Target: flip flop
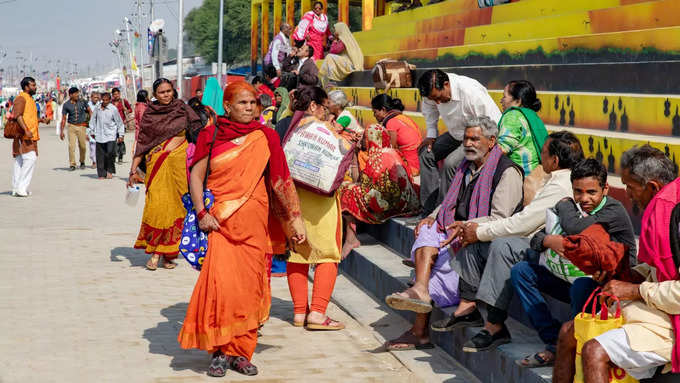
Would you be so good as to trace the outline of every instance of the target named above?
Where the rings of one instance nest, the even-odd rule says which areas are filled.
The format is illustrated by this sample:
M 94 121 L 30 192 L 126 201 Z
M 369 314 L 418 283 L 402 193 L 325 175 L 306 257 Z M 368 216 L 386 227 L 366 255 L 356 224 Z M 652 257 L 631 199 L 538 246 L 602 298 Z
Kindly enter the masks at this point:
M 402 262 L 402 264 L 406 266 L 411 268 L 415 268 L 416 267 L 414 262 L 410 259 L 403 259 Z
M 308 330 L 334 331 L 345 329 L 345 325 L 339 322 L 335 321 L 329 317 L 326 317 L 326 320 L 321 324 L 307 323 L 306 328 Z M 330 324 L 334 322 L 338 323 L 334 327 Z
M 394 309 L 399 310 L 403 310 L 412 311 L 418 313 L 428 313 L 432 311 L 432 304 L 419 299 L 414 298 L 410 298 L 402 296 L 396 293 L 393 293 L 385 298 L 386 304 Z
M 523 359 L 515 360 L 515 362 L 518 366 L 528 368 L 533 368 L 551 366 L 554 364 L 555 360 L 554 358 L 551 360 L 547 360 L 539 355 L 541 353 L 536 353 L 527 356 Z M 526 364 L 522 363 L 526 361 Z
M 420 341 L 414 334 L 408 331 L 399 337 L 395 339 L 386 342 L 384 346 L 387 351 L 399 351 L 418 350 L 431 349 L 435 347 L 431 342 L 424 343 L 420 343 Z M 406 347 L 395 347 L 397 344 L 406 345 Z

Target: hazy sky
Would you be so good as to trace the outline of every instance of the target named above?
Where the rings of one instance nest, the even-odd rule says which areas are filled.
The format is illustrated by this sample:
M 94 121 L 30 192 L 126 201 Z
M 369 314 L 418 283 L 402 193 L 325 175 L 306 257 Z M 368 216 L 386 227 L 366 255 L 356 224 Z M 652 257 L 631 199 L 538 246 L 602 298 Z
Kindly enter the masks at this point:
M 17 51 L 21 51 L 24 57 L 28 57 L 30 52 L 38 59 L 39 69 L 45 70 L 48 59 L 55 63 L 58 59 L 64 62 L 72 61 L 78 64 L 79 73 L 85 74 L 89 65 L 92 70 L 99 68 L 110 69 L 114 67 L 114 57 L 108 44 L 113 39 L 115 29 L 122 29 L 123 17 L 127 16 L 134 21 L 138 0 L 0 0 L 0 50 L 8 52 L 5 61 L 0 61 L 0 67 L 16 64 Z M 176 48 L 178 24 L 177 17 L 179 4 L 177 0 L 154 0 L 154 17 L 165 19 L 165 31 L 169 41 L 169 48 Z M 184 0 L 184 11 L 185 15 L 193 8 L 201 5 L 204 0 Z M 149 13 L 149 0 L 143 0 L 143 14 Z

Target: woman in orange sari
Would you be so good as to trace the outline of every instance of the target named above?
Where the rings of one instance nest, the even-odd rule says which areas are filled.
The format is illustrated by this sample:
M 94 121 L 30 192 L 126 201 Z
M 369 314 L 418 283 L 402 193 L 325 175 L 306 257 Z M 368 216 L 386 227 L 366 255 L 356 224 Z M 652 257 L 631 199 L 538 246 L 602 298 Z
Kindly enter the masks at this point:
M 162 78 L 154 81 L 153 90 L 157 101 L 149 105 L 140 122 L 140 128 L 135 147 L 135 154 L 132 162 L 128 187 L 139 181 L 146 184 L 146 198 L 141 227 L 134 248 L 144 249 L 150 258 L 146 266 L 148 270 L 157 270 L 161 256 L 164 260 L 163 268 L 172 269 L 177 265 L 172 261 L 178 256 L 183 222 L 186 212 L 181 201 L 181 196 L 188 191 L 186 172 L 186 129 L 193 131 L 202 128 L 201 120 L 192 109 L 181 101 L 174 98 L 174 89 L 169 80 Z M 137 173 L 137 168 L 144 158 L 146 165 L 146 176 L 144 182 Z
M 207 375 L 221 377 L 229 368 L 246 375 L 257 375 L 258 369 L 250 362 L 257 343 L 257 330 L 268 309 L 266 279 L 266 255 L 272 253 L 270 214 L 278 218 L 280 227 L 290 240 L 293 247 L 306 241 L 306 235 L 300 212 L 300 204 L 277 133 L 254 120 L 259 114 L 255 88 L 244 82 L 234 82 L 226 88 L 223 95 L 225 114 L 217 119 L 217 124 L 206 127 L 199 133 L 190 178 L 191 194 L 201 229 L 209 232 L 207 254 L 192 295 L 178 340 L 182 348 L 198 348 L 214 354 Z M 214 195 L 216 201 L 208 213 L 203 202 L 203 181 L 207 174 L 207 187 Z M 216 136 L 209 159 L 210 145 L 217 128 Z

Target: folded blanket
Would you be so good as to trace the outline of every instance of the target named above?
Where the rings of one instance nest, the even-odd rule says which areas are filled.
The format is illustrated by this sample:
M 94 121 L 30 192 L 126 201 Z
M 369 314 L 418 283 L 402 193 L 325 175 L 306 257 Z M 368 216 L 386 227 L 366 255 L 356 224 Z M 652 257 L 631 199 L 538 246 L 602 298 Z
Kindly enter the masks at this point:
M 594 224 L 589 227 L 577 235 L 566 236 L 563 240 L 564 256 L 586 274 L 591 275 L 598 271 L 605 271 L 610 277 L 620 280 L 631 281 L 631 273 L 626 246 L 621 243 L 611 241 L 609 235 L 601 224 Z

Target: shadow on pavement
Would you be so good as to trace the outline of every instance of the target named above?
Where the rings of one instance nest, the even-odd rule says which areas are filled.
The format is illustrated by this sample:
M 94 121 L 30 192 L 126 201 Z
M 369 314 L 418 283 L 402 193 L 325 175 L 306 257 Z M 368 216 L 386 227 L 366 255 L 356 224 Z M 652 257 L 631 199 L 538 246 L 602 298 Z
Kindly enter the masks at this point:
M 71 171 L 69 167 L 58 167 L 56 168 L 51 169 L 54 171 L 69 171 L 69 172 Z
M 169 365 L 174 371 L 191 370 L 197 373 L 205 374 L 210 363 L 211 359 L 211 355 L 204 351 L 195 349 L 189 350 L 185 350 L 180 347 L 176 337 L 181 329 L 188 305 L 185 301 L 162 309 L 160 313 L 166 318 L 166 321 L 158 323 L 154 328 L 146 329 L 143 333 L 142 337 L 149 341 L 149 352 L 153 354 L 167 355 L 173 357 Z
M 110 253 L 110 258 L 111 262 L 121 262 L 124 260 L 120 257 L 126 258 L 130 263 L 130 267 L 145 267 L 146 263 L 149 259 L 149 255 L 145 254 L 143 251 L 129 247 L 117 247 L 112 249 Z

